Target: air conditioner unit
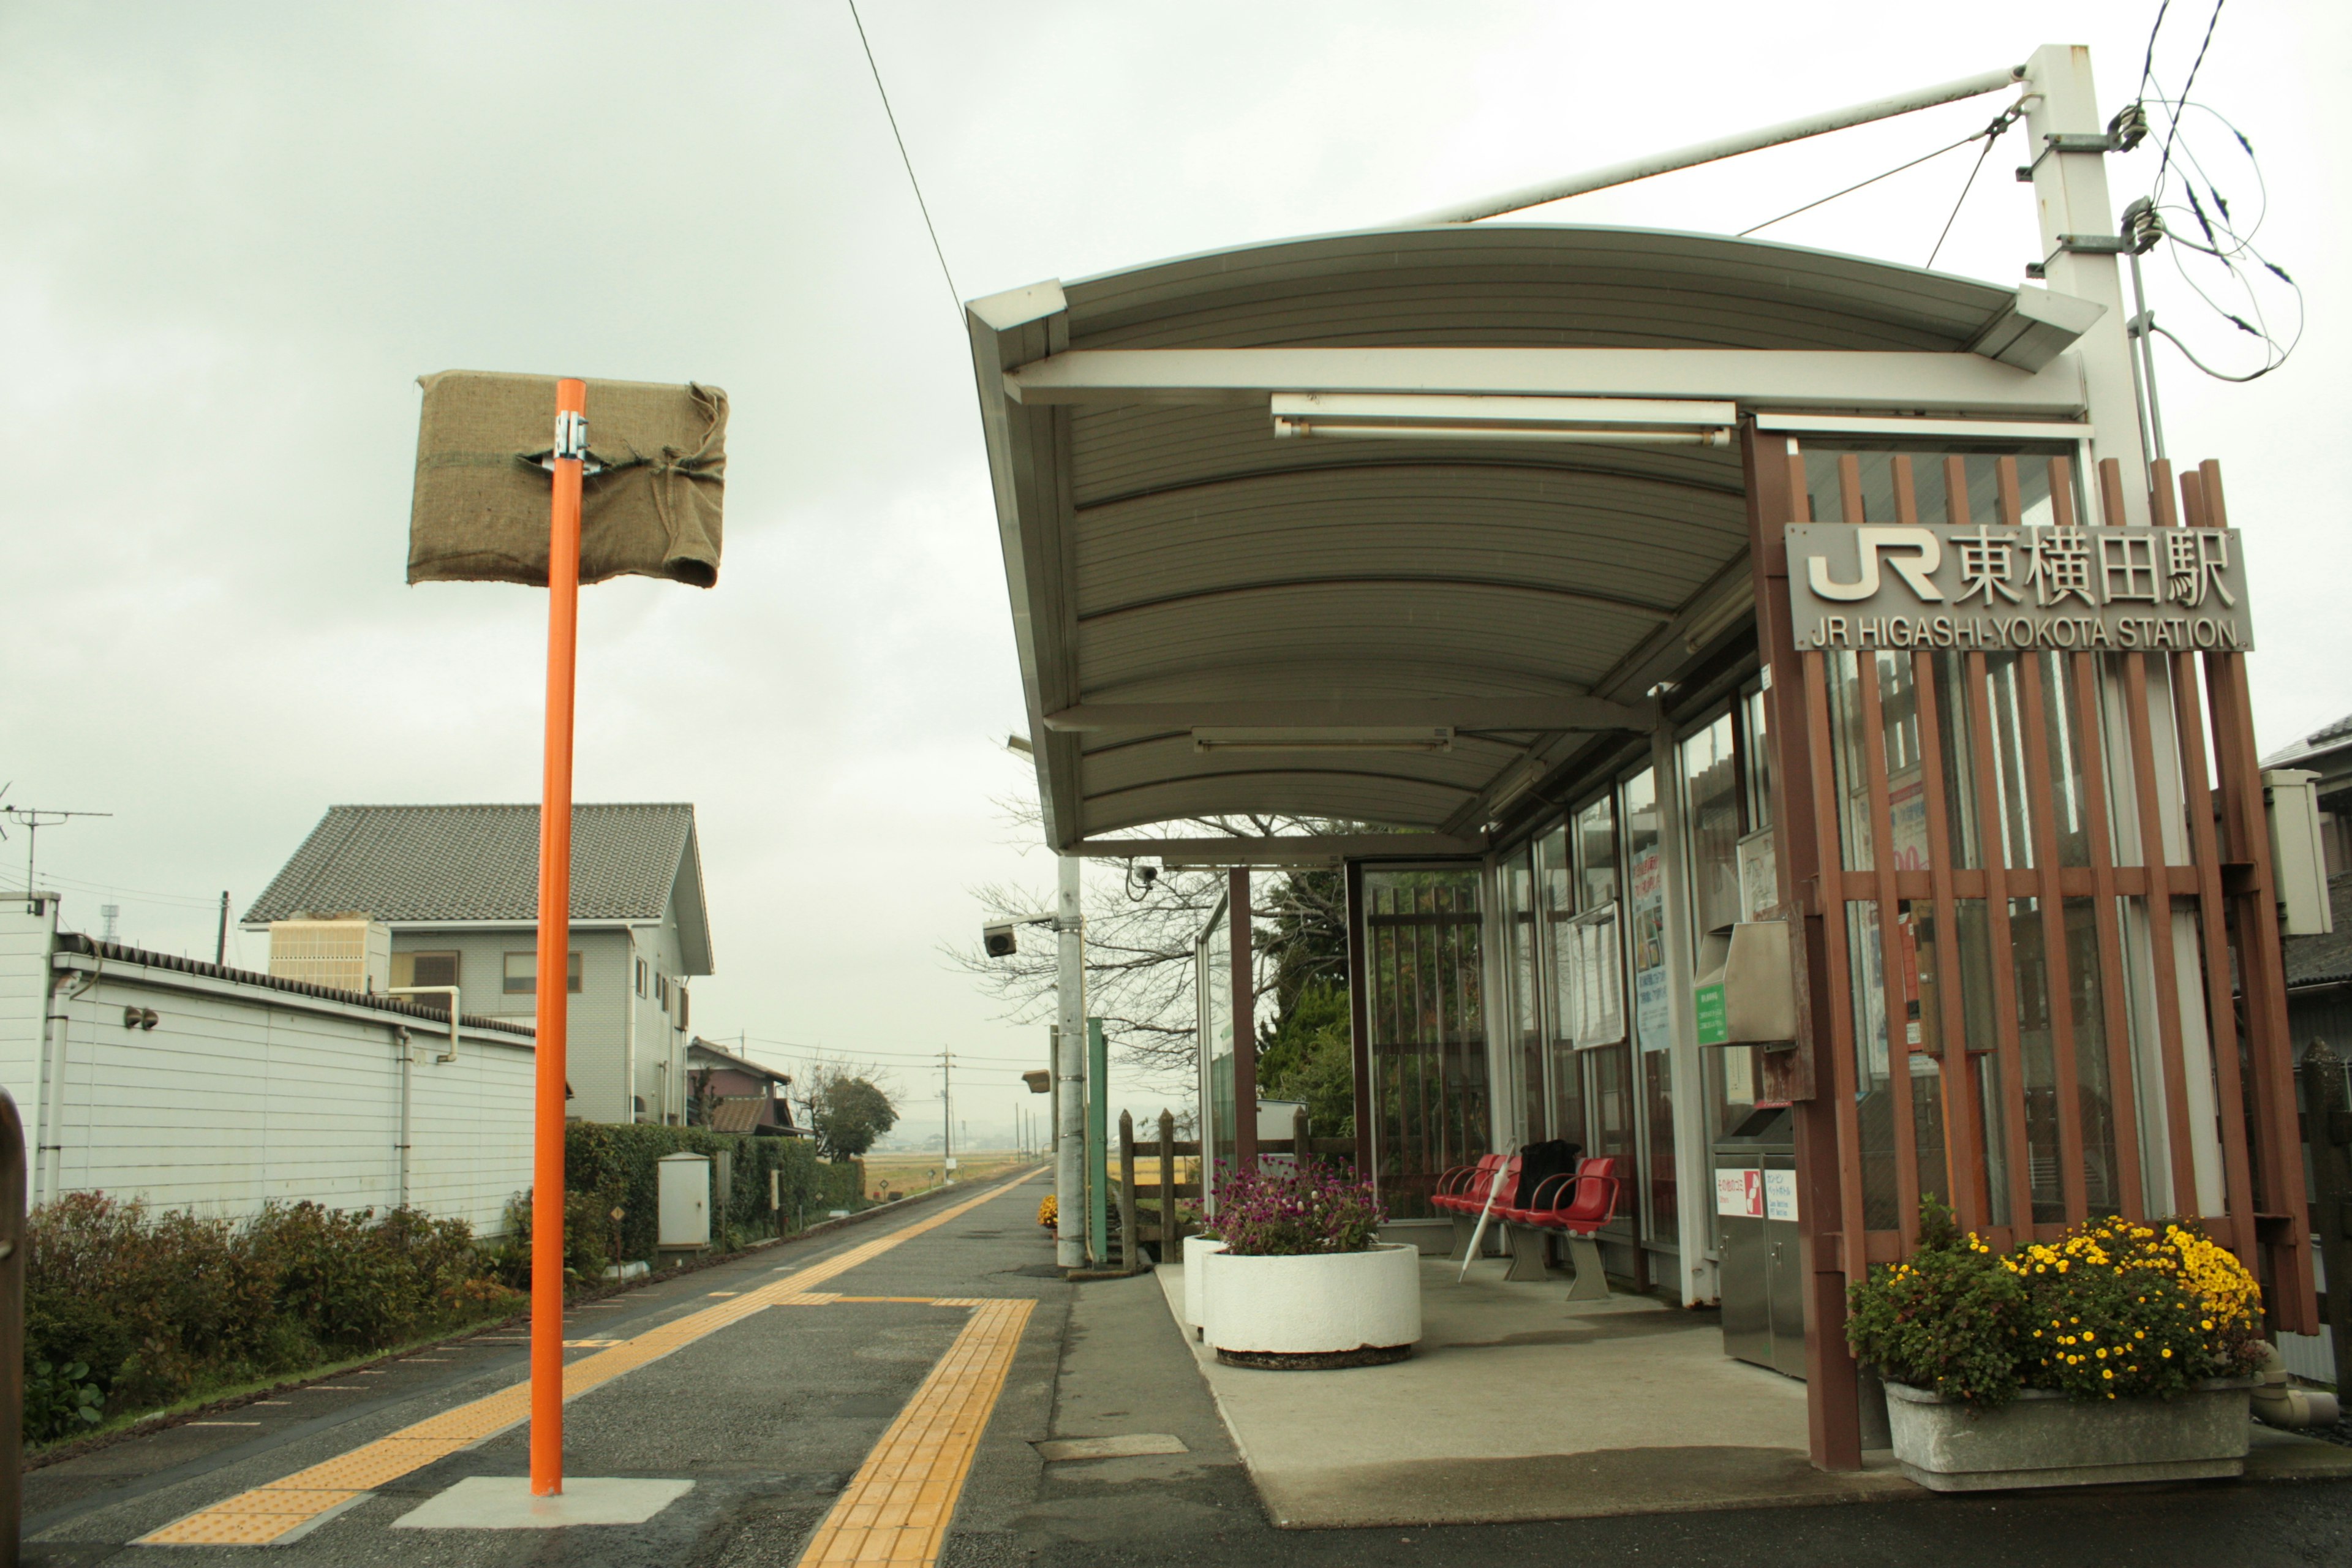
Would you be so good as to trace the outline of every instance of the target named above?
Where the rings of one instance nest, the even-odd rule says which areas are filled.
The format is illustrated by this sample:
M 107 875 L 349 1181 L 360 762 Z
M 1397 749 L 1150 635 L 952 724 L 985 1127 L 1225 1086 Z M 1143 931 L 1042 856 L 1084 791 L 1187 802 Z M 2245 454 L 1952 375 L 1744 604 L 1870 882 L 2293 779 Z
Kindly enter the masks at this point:
M 391 933 L 388 926 L 360 914 L 323 918 L 301 918 L 270 922 L 269 974 L 276 977 L 358 994 L 383 994 L 391 983 Z

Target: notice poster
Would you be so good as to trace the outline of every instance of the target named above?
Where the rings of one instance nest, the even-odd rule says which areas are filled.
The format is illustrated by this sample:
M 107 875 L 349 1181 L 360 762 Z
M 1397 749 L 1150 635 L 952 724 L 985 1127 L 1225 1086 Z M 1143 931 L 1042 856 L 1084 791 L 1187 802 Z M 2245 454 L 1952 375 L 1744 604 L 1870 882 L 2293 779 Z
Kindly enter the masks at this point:
M 1916 767 L 1892 775 L 1888 783 L 1894 863 L 1897 870 L 1925 870 L 1928 868 L 1928 843 L 1925 790 L 1919 769 Z
M 1671 1043 L 1671 1020 L 1666 959 L 1664 944 L 1663 858 L 1654 845 L 1640 852 L 1633 859 L 1630 882 L 1631 940 L 1634 979 L 1637 1045 L 1642 1051 L 1667 1050 Z
M 1799 1217 L 1796 1174 L 1793 1170 L 1768 1170 L 1763 1173 L 1764 1185 L 1764 1217 L 1771 1220 L 1795 1223 Z
M 1717 1214 L 1725 1216 L 1759 1218 L 1765 1216 L 1767 1202 L 1766 1173 L 1754 1169 L 1720 1169 L 1716 1172 L 1716 1205 Z

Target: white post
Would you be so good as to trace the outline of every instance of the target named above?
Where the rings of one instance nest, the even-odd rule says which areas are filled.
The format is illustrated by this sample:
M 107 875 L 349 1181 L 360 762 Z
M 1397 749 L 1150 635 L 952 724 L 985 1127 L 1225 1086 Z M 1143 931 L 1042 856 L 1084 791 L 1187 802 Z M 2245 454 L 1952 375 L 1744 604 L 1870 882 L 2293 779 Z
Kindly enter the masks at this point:
M 1080 875 L 1083 862 L 1076 856 L 1061 856 L 1055 926 L 1058 941 L 1058 1000 L 1059 1027 L 1055 1071 L 1057 1089 L 1055 1142 L 1056 1262 L 1064 1268 L 1084 1268 L 1086 1261 L 1086 1222 L 1083 1179 L 1086 1031 L 1083 936 Z
M 1672 722 L 1662 714 L 1653 735 L 1652 758 L 1658 808 L 1671 1030 L 1668 1062 L 1677 1198 L 1676 1228 L 1681 1291 L 1685 1307 L 1715 1300 L 1719 1294 L 1716 1263 L 1707 1258 L 1713 1207 L 1711 1124 L 1701 1048 L 1697 1044 L 1692 994 L 1696 982 L 1692 931 L 1694 914 L 1680 793 L 1681 780 Z
M 2106 129 L 2097 110 L 2088 49 L 2081 46 L 2045 46 L 2035 52 L 2026 67 L 2026 123 L 2030 136 L 2029 159 L 2039 155 L 2033 177 L 2042 250 L 2049 289 L 2100 304 L 2106 311 L 2074 345 L 2084 367 L 2094 459 L 2116 458 L 2124 472 L 2123 502 L 2126 523 L 2145 527 L 2149 521 L 2137 398 L 2135 390 L 2118 256 L 2062 250 L 2061 236 L 2113 237 L 2118 230 L 2104 163 L 2109 153 L 2047 152 L 2046 134 L 2099 135 Z

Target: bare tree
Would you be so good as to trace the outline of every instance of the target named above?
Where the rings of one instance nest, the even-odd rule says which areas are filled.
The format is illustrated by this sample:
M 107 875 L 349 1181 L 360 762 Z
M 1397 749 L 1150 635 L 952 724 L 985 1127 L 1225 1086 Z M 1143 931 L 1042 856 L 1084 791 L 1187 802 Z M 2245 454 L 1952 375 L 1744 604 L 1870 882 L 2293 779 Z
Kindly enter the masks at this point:
M 1223 872 L 1170 869 L 1147 881 L 1128 860 L 1091 860 L 1082 879 L 1088 1014 L 1100 1017 L 1122 1058 L 1159 1087 L 1172 1089 L 1192 1083 L 1196 1063 L 1197 1006 L 1193 947 L 1227 887 Z M 1252 878 L 1254 996 L 1262 997 L 1306 967 L 1319 966 L 1313 954 L 1344 952 L 1345 900 L 1338 875 L 1260 872 Z M 1002 1005 L 1000 1016 L 1024 1024 L 1050 1023 L 1057 1006 L 1058 959 L 1055 940 L 1039 928 L 1028 927 L 1014 955 L 991 959 L 977 944 L 943 946 L 943 953 Z M 1264 837 L 1354 830 L 1352 826 L 1285 816 L 1186 818 L 1141 830 L 1138 837 Z M 990 921 L 1017 918 L 1054 908 L 1053 892 L 1002 881 L 970 889 Z M 1033 797 L 998 800 L 1014 840 L 1034 844 L 1040 813 Z

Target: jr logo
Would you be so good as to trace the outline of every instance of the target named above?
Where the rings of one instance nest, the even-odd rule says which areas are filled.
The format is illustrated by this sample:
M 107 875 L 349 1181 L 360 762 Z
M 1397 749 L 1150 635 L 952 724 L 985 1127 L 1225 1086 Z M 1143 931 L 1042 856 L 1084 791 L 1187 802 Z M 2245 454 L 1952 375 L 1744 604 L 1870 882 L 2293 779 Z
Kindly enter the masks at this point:
M 1859 578 L 1851 584 L 1832 581 L 1827 560 L 1818 554 L 1808 558 L 1808 582 L 1813 594 L 1822 599 L 1844 603 L 1872 600 L 1881 590 L 1881 551 L 1886 552 L 1885 563 L 1922 602 L 1941 602 L 1947 597 L 1930 575 L 1941 565 L 1941 542 L 1934 532 L 1924 527 L 1885 525 L 1860 525 L 1853 530 L 1860 556 Z

